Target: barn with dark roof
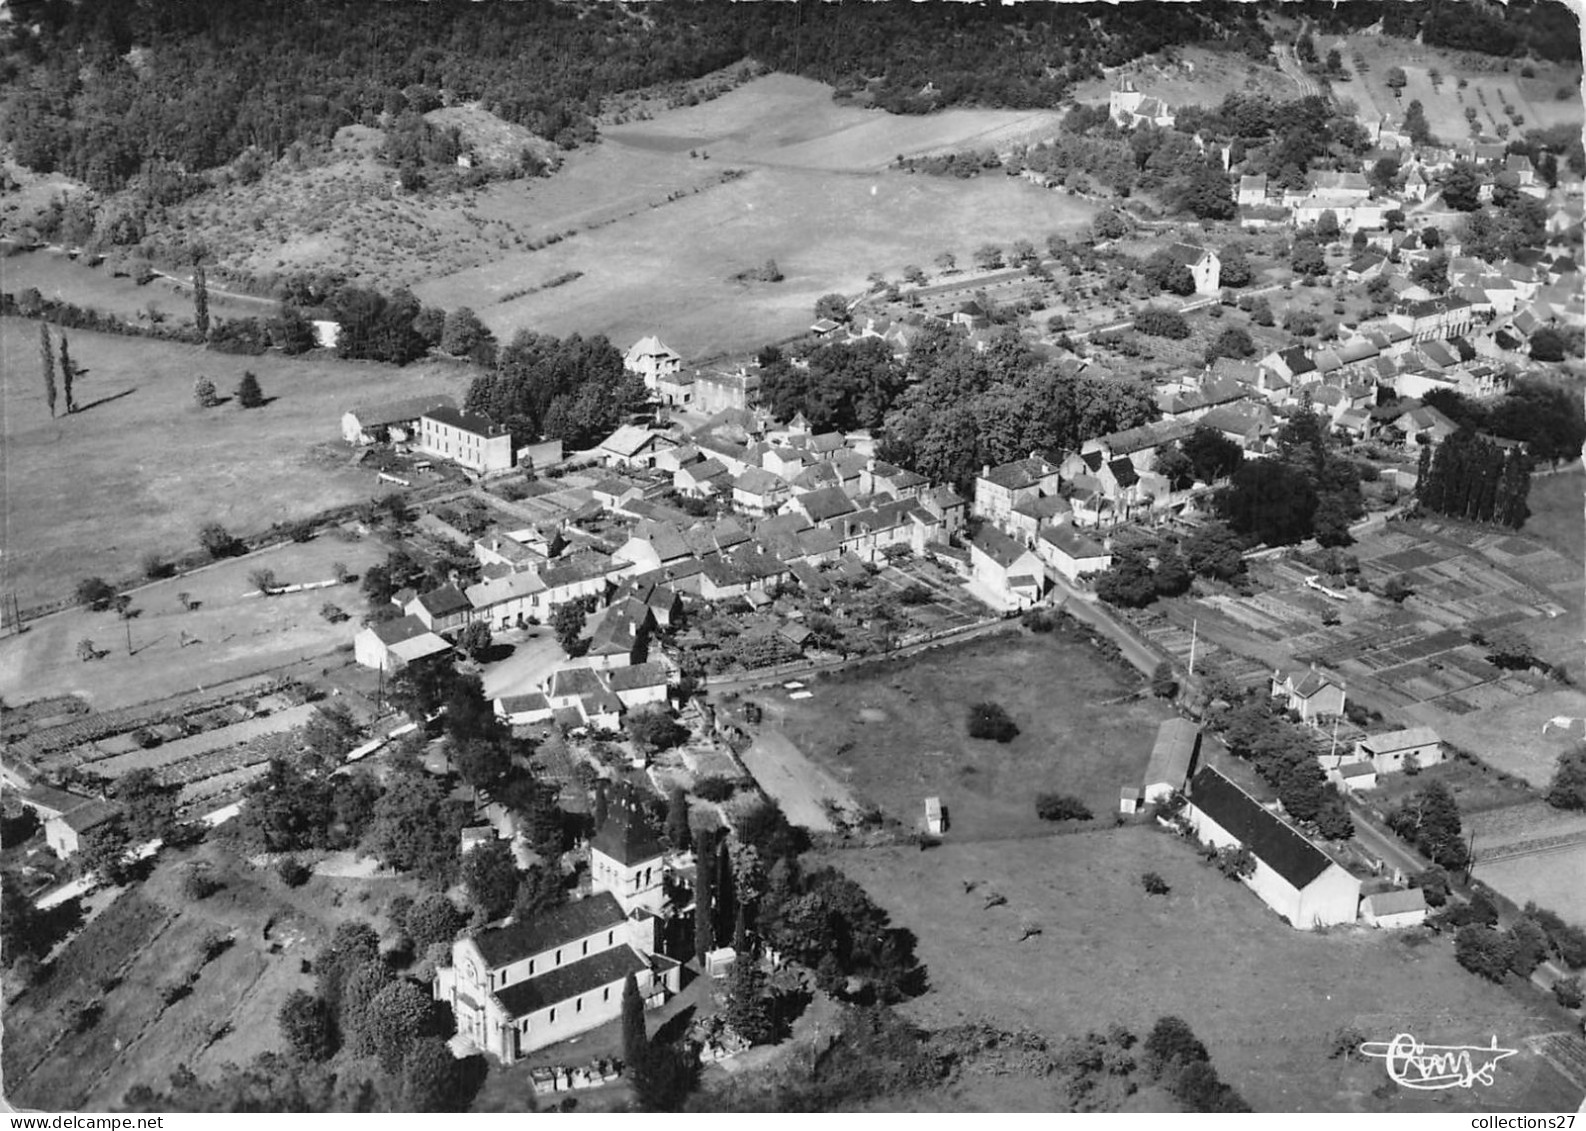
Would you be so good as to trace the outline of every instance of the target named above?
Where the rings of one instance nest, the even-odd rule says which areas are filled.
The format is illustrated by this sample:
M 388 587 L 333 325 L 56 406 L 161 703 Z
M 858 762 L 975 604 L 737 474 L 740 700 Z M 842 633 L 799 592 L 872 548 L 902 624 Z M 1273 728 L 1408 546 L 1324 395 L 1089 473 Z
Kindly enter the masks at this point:
M 1242 846 L 1250 851 L 1256 867 L 1245 882 L 1275 911 L 1296 928 L 1305 929 L 1355 922 L 1359 908 L 1361 883 L 1311 841 L 1214 768 L 1206 766 L 1192 778 L 1185 816 L 1198 839 L 1218 848 Z

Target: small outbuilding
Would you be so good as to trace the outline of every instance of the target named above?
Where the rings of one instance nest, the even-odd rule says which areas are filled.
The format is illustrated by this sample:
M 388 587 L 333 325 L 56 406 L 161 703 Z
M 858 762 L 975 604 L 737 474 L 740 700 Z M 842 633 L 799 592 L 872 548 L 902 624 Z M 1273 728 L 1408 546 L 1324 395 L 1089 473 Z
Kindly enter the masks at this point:
M 1423 891 L 1413 888 L 1376 893 L 1365 897 L 1361 904 L 1361 919 L 1368 925 L 1380 928 L 1401 928 L 1415 926 L 1424 922 L 1428 911 Z

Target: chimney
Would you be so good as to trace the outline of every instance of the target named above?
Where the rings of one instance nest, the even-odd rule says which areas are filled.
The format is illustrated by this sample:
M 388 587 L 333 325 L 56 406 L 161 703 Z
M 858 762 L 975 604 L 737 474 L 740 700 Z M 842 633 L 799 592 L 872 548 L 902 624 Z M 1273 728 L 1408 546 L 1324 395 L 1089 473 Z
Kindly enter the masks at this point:
M 990 463 L 986 464 L 983 464 L 981 475 L 982 478 L 989 478 L 991 469 Z

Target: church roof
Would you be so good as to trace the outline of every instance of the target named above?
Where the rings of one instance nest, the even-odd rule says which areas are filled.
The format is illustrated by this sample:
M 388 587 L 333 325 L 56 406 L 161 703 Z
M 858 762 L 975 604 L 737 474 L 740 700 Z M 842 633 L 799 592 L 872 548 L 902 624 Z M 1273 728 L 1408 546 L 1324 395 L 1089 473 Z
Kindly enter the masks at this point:
M 496 969 L 564 944 L 622 924 L 627 920 L 621 907 L 610 893 L 604 892 L 587 898 L 506 926 L 480 931 L 472 939 L 490 969 Z
M 578 961 L 555 968 L 540 976 L 512 984 L 496 991 L 495 995 L 512 1018 L 519 1018 L 576 998 L 601 987 L 610 985 L 648 968 L 648 964 L 631 946 L 623 945 L 605 950 Z

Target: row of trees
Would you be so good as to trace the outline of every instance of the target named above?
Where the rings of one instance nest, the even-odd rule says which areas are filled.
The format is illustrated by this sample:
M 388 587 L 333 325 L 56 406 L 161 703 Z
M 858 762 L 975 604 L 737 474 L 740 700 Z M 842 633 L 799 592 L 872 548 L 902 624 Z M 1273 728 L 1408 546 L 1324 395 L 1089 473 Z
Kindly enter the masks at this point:
M 1422 447 L 1415 498 L 1419 506 L 1428 511 L 1470 521 L 1492 522 L 1518 529 L 1530 514 L 1527 504 L 1532 466 L 1531 458 L 1519 447 L 1502 447 L 1485 436 L 1463 429 L 1436 445 Z

